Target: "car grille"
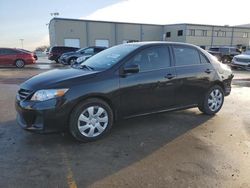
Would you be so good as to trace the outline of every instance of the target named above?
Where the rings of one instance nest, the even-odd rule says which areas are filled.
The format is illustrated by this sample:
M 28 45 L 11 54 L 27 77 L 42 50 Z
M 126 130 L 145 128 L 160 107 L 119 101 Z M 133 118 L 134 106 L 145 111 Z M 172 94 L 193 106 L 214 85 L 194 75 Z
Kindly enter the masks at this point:
M 20 100 L 24 100 L 29 98 L 33 92 L 34 91 L 24 89 L 20 89 L 18 92 L 18 96 Z
M 250 63 L 250 59 L 236 58 L 235 59 L 236 61 L 246 63 Z

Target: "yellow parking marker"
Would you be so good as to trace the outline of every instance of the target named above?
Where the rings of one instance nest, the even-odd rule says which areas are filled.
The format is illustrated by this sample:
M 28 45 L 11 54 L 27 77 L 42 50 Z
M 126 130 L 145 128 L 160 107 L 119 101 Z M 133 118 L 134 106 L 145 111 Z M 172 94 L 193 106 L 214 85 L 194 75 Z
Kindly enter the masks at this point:
M 67 154 L 64 149 L 63 147 L 61 148 L 62 154 L 62 159 L 64 164 L 66 165 L 67 169 L 67 181 L 69 188 L 77 188 L 77 185 L 74 179 L 72 170 L 70 166 L 69 160 L 67 156 Z

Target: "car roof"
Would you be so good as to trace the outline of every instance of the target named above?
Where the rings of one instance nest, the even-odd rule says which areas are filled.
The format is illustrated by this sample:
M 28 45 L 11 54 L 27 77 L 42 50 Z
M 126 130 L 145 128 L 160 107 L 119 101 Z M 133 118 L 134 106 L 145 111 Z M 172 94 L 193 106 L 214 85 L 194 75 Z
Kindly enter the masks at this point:
M 139 47 L 142 46 L 151 46 L 164 44 L 171 45 L 180 45 L 192 47 L 199 48 L 198 46 L 192 44 L 179 42 L 175 42 L 161 41 L 150 41 L 148 42 L 136 42 L 130 43 L 120 44 L 123 45 L 134 45 Z

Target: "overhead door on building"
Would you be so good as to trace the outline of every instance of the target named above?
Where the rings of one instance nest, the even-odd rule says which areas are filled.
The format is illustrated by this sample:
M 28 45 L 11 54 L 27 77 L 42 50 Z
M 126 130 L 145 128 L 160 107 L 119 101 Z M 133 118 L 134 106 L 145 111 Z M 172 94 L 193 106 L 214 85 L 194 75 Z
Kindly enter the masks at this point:
M 99 40 L 95 40 L 95 44 L 96 46 L 109 47 L 109 40 L 101 39 L 97 39 Z
M 72 39 L 64 39 L 64 44 L 65 46 L 74 47 L 80 48 L 80 39 L 74 39 L 70 38 Z

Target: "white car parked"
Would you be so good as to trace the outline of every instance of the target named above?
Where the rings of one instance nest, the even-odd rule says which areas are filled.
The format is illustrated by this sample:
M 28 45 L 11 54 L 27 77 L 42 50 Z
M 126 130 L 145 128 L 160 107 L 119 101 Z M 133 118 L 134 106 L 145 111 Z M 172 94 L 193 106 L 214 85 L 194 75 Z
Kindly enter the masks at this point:
M 247 51 L 246 51 L 239 55 L 234 56 L 233 60 L 232 58 L 231 66 L 233 69 L 240 68 L 241 68 L 245 69 L 250 70 L 250 50 L 249 50 Z

